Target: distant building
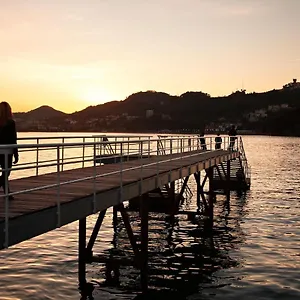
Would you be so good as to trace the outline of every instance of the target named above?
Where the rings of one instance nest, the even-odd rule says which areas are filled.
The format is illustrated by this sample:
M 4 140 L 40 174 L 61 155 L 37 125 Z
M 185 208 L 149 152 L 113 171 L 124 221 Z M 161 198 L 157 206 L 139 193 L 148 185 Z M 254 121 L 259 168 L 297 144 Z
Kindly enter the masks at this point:
M 278 105 L 269 105 L 268 107 L 268 111 L 275 112 L 280 110 L 280 106 Z
M 253 113 L 250 113 L 248 118 L 249 122 L 257 122 L 258 121 L 258 117 Z
M 77 123 L 77 121 L 72 119 L 66 118 L 68 119 L 65 119 L 66 122 L 70 124 L 72 124 L 72 125 Z
M 300 89 L 300 82 L 297 82 L 297 79 L 293 79 L 293 81 L 289 83 L 284 85 L 283 88 L 284 89 Z
M 284 109 L 288 109 L 289 107 L 290 109 L 289 104 L 283 103 L 285 104 L 281 104 L 281 108 Z
M 163 120 L 171 120 L 171 116 L 167 114 L 162 114 L 161 117 Z
M 154 110 L 146 110 L 146 118 L 149 118 L 153 116 L 154 114 Z
M 138 116 L 133 116 L 127 115 L 129 116 L 126 116 L 127 121 L 130 121 L 135 120 L 139 118 Z
M 267 117 L 267 114 L 265 109 L 258 109 L 260 110 L 257 110 L 253 113 L 258 117 Z

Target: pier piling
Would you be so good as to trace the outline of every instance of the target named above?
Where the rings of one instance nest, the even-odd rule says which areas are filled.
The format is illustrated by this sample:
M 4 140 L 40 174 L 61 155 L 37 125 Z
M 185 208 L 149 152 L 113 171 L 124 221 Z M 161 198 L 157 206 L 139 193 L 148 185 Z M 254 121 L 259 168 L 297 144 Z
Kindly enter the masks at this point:
M 141 252 L 140 259 L 141 281 L 141 287 L 143 292 L 147 291 L 148 289 L 148 228 L 149 224 L 148 223 L 149 219 L 148 218 L 148 207 L 147 202 L 142 195 L 141 197 L 140 195 L 140 206 L 141 228 Z
M 86 285 L 86 218 L 83 218 L 79 220 L 79 242 L 78 261 L 78 273 L 79 287 L 82 288 Z

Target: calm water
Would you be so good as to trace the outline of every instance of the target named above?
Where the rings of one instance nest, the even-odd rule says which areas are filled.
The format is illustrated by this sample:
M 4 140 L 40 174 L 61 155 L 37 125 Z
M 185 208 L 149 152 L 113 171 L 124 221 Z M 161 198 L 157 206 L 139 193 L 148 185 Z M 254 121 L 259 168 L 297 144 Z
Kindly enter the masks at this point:
M 150 295 L 147 299 L 214 299 L 300 299 L 300 174 L 300 138 L 262 137 L 244 137 L 244 143 L 247 156 L 252 168 L 252 188 L 245 196 L 232 193 L 229 205 L 223 196 L 218 196 L 215 211 L 215 225 L 212 232 L 205 230 L 205 225 L 202 219 L 189 221 L 184 215 L 179 217 L 172 229 L 164 215 L 151 215 L 150 228 L 150 249 L 157 254 L 150 257 L 150 284 L 155 293 Z M 76 222 L 5 250 L 0 250 L 0 299 L 81 299 L 77 286 L 77 235 L 78 225 Z M 93 295 L 95 299 L 136 299 L 136 288 L 139 283 L 139 272 L 132 268 L 124 267 L 120 269 L 120 283 L 113 286 L 105 281 L 105 265 L 94 264 L 87 267 L 88 272 L 87 277 L 96 286 Z M 130 250 L 124 229 L 120 221 L 117 236 L 113 236 L 111 211 L 104 220 L 94 252 L 109 255 L 128 255 Z M 132 226 L 137 230 L 138 222 L 136 214 L 131 214 Z M 91 230 L 97 217 L 92 215 L 88 220 L 88 226 Z M 186 204 L 186 209 L 193 209 L 195 205 L 193 200 Z M 190 187 L 195 190 L 194 182 L 190 181 Z M 197 269 L 202 269 L 201 273 L 197 274 Z

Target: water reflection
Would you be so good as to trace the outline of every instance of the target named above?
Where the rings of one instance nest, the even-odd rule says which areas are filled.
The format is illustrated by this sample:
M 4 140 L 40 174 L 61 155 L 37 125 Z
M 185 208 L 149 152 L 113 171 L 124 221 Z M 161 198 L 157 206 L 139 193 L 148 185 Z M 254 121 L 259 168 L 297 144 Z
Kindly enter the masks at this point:
M 93 283 L 86 283 L 84 287 L 84 288 L 79 289 L 81 297 L 80 300 L 94 300 L 93 294 L 94 288 L 94 287 Z
M 247 193 L 232 195 L 230 202 L 225 196 L 219 196 L 215 204 L 215 217 L 214 224 L 212 228 L 210 220 L 202 215 L 189 218 L 185 215 L 177 215 L 173 223 L 165 214 L 150 213 L 149 220 L 149 282 L 150 292 L 143 299 L 154 297 L 160 299 L 174 295 L 179 296 L 183 299 L 190 295 L 197 294 L 206 286 L 223 286 L 214 275 L 216 271 L 236 267 L 240 263 L 236 257 L 232 257 L 230 251 L 239 248 L 239 244 L 245 239 L 240 224 L 244 215 L 244 206 L 247 201 Z M 113 247 L 105 252 L 105 256 L 108 260 L 102 270 L 102 275 L 107 279 L 99 286 L 107 286 L 134 291 L 140 290 L 140 275 L 138 270 L 120 263 L 126 259 L 133 260 L 133 252 L 122 221 L 119 216 L 112 241 Z M 139 227 L 140 219 L 138 213 L 130 212 L 130 221 L 134 232 L 139 236 Z M 194 206 L 189 203 L 185 208 Z M 135 299 L 141 299 L 140 295 Z

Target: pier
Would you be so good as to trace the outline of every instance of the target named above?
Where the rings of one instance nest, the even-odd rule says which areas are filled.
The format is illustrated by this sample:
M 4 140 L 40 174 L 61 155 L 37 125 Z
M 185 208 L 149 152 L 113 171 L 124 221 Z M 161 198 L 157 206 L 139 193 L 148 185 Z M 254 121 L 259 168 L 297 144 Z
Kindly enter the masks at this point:
M 112 266 L 123 264 L 135 266 L 141 271 L 141 289 L 146 291 L 148 284 L 148 213 L 164 207 L 163 212 L 170 216 L 170 223 L 176 214 L 186 214 L 189 218 L 199 214 L 205 215 L 209 223 L 213 226 L 214 203 L 217 194 L 222 193 L 229 197 L 231 189 L 246 190 L 250 188 L 250 167 L 247 161 L 241 137 L 238 137 L 233 148 L 229 147 L 230 141 L 228 136 L 223 136 L 221 149 L 215 149 L 214 137 L 206 137 L 205 149 L 199 142 L 199 137 L 194 135 L 173 136 L 110 136 L 97 135 L 80 137 L 76 136 L 45 138 L 28 138 L 19 140 L 20 163 L 12 168 L 9 182 L 11 191 L 0 196 L 0 249 L 6 248 L 75 221 L 79 221 L 78 244 L 78 277 L 81 288 L 86 285 L 86 264 L 93 262 L 105 263 Z M 116 226 L 117 218 L 121 218 L 127 233 L 133 254 L 132 259 L 110 259 L 93 254 L 93 245 L 98 242 L 97 237 L 107 210 L 113 208 L 113 221 Z M 193 179 L 197 185 L 196 195 L 197 209 L 194 213 L 180 210 L 181 205 L 190 194 L 189 183 Z M 140 238 L 134 232 L 129 219 L 130 207 L 139 211 L 140 217 Z M 86 218 L 93 214 L 99 214 L 90 238 L 86 232 Z M 0 146 L 0 152 L 7 157 L 12 150 L 6 146 Z M 106 277 L 111 277 L 113 272 L 108 272 Z M 10 200 L 11 195 L 14 199 Z

